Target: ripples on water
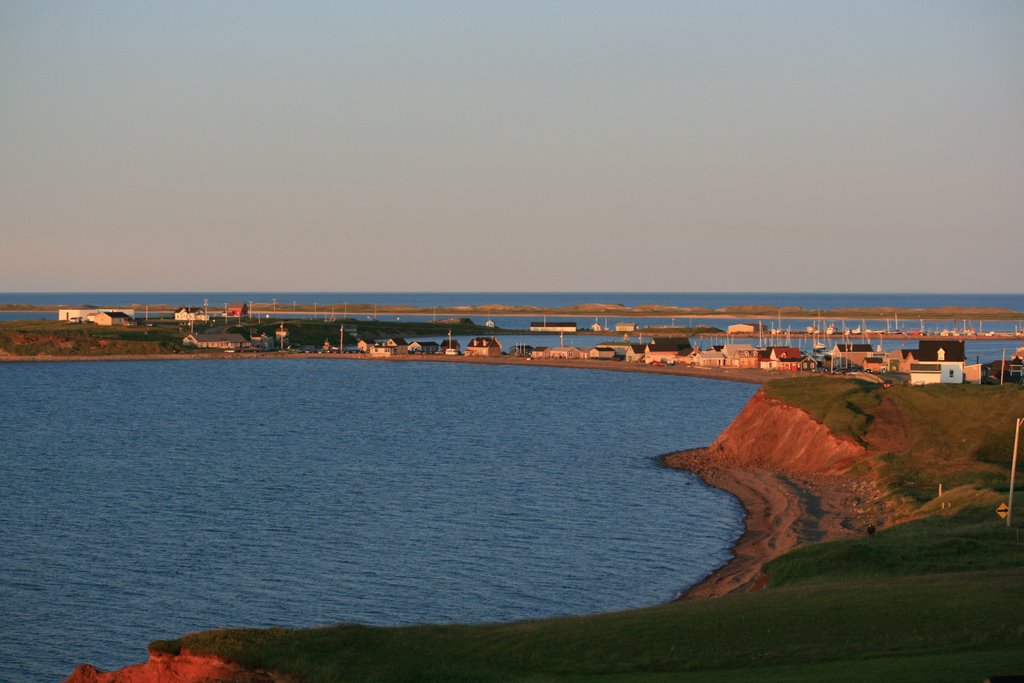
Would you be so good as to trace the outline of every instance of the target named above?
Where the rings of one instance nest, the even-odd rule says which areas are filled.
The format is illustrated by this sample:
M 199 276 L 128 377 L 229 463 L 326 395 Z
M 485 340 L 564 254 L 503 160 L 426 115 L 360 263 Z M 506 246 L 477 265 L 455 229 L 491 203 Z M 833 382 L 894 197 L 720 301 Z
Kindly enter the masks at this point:
M 55 682 L 84 660 L 106 670 L 144 659 L 148 641 L 220 626 L 303 626 L 349 621 L 383 624 L 509 620 L 620 609 L 663 602 L 723 562 L 742 527 L 739 504 L 689 475 L 659 468 L 652 455 L 709 443 L 755 390 L 752 386 L 687 378 L 552 369 L 294 360 L 256 362 L 53 363 L 0 366 L 0 543 L 0 605 L 0 680 Z

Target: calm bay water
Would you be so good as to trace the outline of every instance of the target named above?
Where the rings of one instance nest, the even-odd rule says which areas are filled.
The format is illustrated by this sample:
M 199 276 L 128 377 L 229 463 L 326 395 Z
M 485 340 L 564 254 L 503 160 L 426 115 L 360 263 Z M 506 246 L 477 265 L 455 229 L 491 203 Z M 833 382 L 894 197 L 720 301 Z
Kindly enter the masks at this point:
M 708 443 L 735 416 L 755 387 L 700 379 L 537 368 L 478 367 L 455 364 L 381 364 L 293 360 L 252 361 L 0 364 L 0 605 L 0 681 L 56 681 L 84 660 L 106 670 L 144 659 L 147 641 L 218 626 L 302 626 L 349 621 L 383 624 L 509 620 L 620 609 L 663 602 L 725 561 L 743 525 L 737 501 L 687 474 L 659 468 L 652 455 Z

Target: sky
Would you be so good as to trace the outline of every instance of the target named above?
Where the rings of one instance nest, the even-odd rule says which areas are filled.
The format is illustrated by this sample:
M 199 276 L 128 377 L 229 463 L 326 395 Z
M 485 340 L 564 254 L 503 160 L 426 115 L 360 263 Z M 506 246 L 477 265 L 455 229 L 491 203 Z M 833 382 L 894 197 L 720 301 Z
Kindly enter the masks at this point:
M 1024 292 L 1020 246 L 1024 228 L 1024 3 L 1014 0 L 793 2 L 444 2 L 65 2 L 0 0 L 0 291 L 807 291 Z

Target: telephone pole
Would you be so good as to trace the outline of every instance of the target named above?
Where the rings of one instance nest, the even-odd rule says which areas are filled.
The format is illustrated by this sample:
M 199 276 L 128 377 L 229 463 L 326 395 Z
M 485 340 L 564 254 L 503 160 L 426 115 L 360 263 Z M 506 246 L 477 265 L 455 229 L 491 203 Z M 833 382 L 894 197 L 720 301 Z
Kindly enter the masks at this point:
M 1012 459 L 1008 508 L 1006 520 L 1006 524 L 1008 528 L 1011 526 L 1012 512 L 1014 496 L 1015 478 L 1020 431 L 1022 423 L 1024 423 L 1024 417 L 1016 419 L 1016 424 L 1014 444 Z

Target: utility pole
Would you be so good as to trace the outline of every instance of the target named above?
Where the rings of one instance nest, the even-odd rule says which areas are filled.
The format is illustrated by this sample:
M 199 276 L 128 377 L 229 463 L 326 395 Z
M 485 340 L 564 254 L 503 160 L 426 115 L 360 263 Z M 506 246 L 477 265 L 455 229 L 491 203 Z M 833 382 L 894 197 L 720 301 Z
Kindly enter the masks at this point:
M 275 298 L 272 299 L 273 312 L 276 316 L 276 303 L 277 299 Z
M 1006 520 L 1006 525 L 1008 529 L 1011 525 L 1012 511 L 1014 497 L 1015 477 L 1020 431 L 1021 426 L 1024 421 L 1024 417 L 1016 419 L 1016 424 L 1013 455 L 1012 458 L 1010 484 L 1008 508 Z

